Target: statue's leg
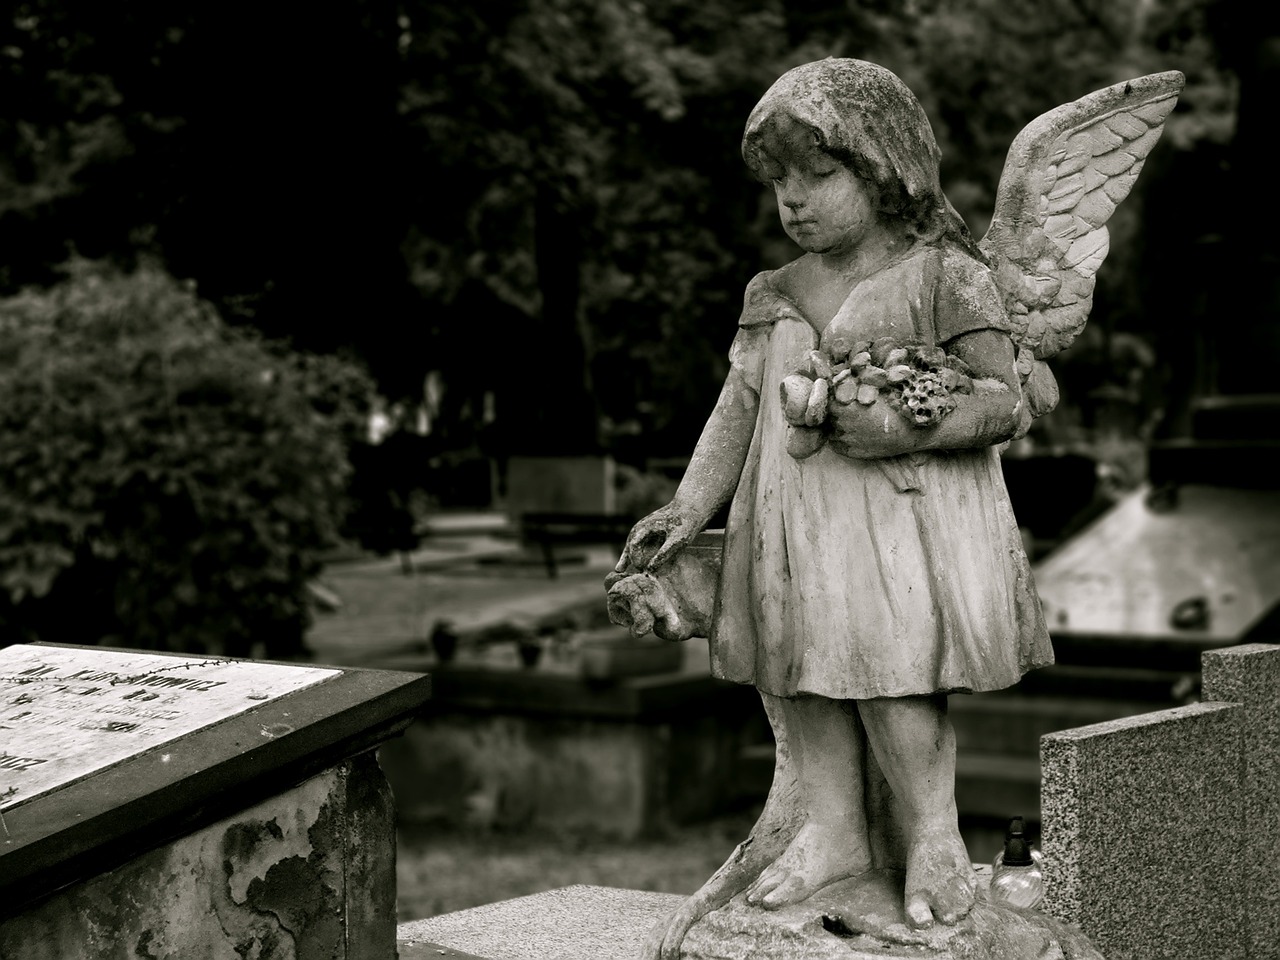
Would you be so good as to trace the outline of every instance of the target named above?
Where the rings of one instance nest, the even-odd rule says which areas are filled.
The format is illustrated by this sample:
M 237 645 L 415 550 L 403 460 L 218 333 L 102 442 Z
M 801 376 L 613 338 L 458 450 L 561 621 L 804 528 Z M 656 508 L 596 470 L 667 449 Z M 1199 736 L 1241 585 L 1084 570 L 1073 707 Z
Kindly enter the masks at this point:
M 872 750 L 866 749 L 864 760 L 864 797 L 873 865 L 878 868 L 906 869 L 906 841 L 904 827 L 908 819 L 903 805 L 894 794 Z
M 866 742 L 863 727 L 853 703 L 816 696 L 803 696 L 785 701 L 783 707 L 799 780 L 799 797 L 805 813 L 804 825 L 785 851 L 760 877 L 747 893 L 748 902 L 772 909 L 804 900 L 823 887 L 837 880 L 859 875 L 873 866 L 863 791 Z
M 786 850 L 804 822 L 798 799 L 797 775 L 780 698 L 761 693 L 765 710 L 773 730 L 776 746 L 773 782 L 762 812 L 747 838 L 738 846 L 715 874 L 670 917 L 652 931 L 642 951 L 642 960 L 678 960 L 682 943 L 689 928 L 704 916 L 718 909 L 747 887 Z
M 955 798 L 955 733 L 947 716 L 945 695 L 863 700 L 858 705 L 872 749 L 895 795 L 900 800 L 907 842 L 906 877 L 904 908 L 910 923 L 922 929 L 937 920 L 950 925 L 965 916 L 973 904 L 977 880 L 959 830 Z

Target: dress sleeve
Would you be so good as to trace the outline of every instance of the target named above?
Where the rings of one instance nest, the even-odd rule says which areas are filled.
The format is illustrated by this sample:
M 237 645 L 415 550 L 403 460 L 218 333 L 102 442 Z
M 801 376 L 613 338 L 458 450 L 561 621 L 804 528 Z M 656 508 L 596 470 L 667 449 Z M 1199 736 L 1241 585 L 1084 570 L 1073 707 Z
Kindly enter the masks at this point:
M 997 329 L 1007 333 L 1011 327 L 1001 296 L 988 269 L 976 260 L 958 251 L 948 249 L 942 253 L 936 266 L 937 272 L 933 301 L 933 313 L 936 341 L 940 346 L 963 334 L 982 329 Z
M 729 351 L 730 366 L 757 396 L 761 393 L 768 338 L 775 318 L 769 306 L 776 301 L 777 295 L 769 284 L 770 271 L 765 271 L 755 276 L 746 287 L 743 310 L 738 323 L 738 330 Z

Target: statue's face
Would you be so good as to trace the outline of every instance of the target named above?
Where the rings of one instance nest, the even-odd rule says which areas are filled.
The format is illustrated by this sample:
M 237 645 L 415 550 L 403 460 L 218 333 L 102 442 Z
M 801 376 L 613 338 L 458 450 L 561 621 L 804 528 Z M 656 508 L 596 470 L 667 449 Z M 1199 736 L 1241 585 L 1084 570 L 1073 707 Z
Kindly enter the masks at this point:
M 851 253 L 877 228 L 879 221 L 874 190 L 845 165 L 820 150 L 812 150 L 800 157 L 789 160 L 782 167 L 782 175 L 773 180 L 780 218 L 787 235 L 805 251 L 813 253 Z

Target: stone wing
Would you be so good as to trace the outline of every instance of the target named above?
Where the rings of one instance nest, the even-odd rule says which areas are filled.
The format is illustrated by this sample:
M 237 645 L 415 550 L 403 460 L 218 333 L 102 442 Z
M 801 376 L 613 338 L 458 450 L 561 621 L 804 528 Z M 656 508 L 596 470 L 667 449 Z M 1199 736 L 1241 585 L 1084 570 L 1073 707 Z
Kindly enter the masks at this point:
M 999 184 L 991 226 L 979 246 L 987 256 L 1010 318 L 1027 405 L 1023 423 L 1052 409 L 1058 398 L 1057 385 L 1043 360 L 1065 349 L 1083 329 L 1091 309 L 1095 275 L 1109 249 L 1108 219 L 1130 191 L 1175 104 L 1184 82 L 1183 74 L 1170 70 L 1110 86 L 1042 115 L 1022 130 L 1011 146 Z

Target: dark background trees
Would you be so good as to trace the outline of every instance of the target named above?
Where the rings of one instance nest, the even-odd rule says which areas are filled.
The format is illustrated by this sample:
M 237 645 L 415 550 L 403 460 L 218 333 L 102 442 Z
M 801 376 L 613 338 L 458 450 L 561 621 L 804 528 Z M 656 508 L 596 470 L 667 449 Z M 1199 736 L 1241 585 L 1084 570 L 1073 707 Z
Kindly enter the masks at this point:
M 1215 386 L 1198 365 L 1210 319 L 1226 310 L 1256 317 L 1246 338 L 1275 338 L 1269 302 L 1221 300 L 1244 222 L 1243 188 L 1266 196 L 1246 138 L 1276 84 L 1268 53 L 1278 29 L 1219 0 L 1013 0 L 888 0 L 799 4 L 671 0 L 496 0 L 472 8 L 431 0 L 356 0 L 306 11 L 234 0 L 103 5 L 86 0 L 27 0 L 0 23 L 0 75 L 7 93 L 0 110 L 0 294 L 49 284 L 71 252 L 128 266 L 145 254 L 197 287 L 229 319 L 314 350 L 354 349 L 390 397 L 418 403 L 429 371 L 445 386 L 431 435 L 436 448 L 547 452 L 607 448 L 639 454 L 686 454 L 717 389 L 742 287 L 754 272 L 792 256 L 760 189 L 749 180 L 736 153 L 742 122 L 759 95 L 786 67 L 829 54 L 873 58 L 901 74 L 924 101 L 945 152 L 944 181 L 954 202 L 981 235 L 1008 142 L 1035 114 L 1104 84 L 1158 69 L 1183 69 L 1189 87 L 1135 196 L 1120 211 L 1089 334 L 1061 366 L 1067 395 L 1078 403 L 1107 380 L 1129 381 L 1143 344 L 1156 350 L 1148 394 L 1169 378 L 1181 398 Z M 1242 143 L 1232 150 L 1238 102 Z
M 336 358 L 283 350 L 246 329 L 230 329 L 189 287 L 147 263 L 130 273 L 77 259 L 56 286 L 0 299 L 0 478 L 0 644 L 36 639 L 117 644 L 187 652 L 288 657 L 300 653 L 309 612 L 308 583 L 319 573 L 324 551 L 336 541 L 343 510 L 352 441 L 363 433 L 371 386 L 360 368 Z

